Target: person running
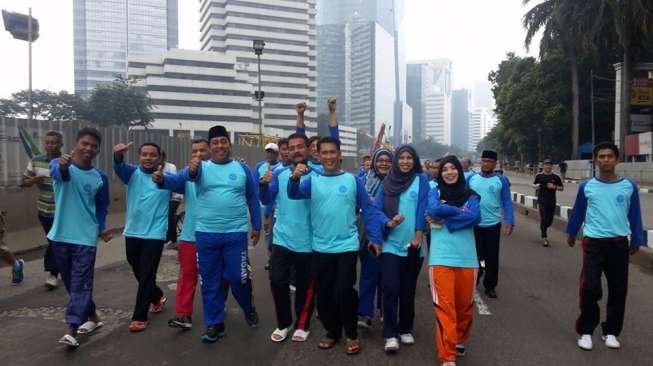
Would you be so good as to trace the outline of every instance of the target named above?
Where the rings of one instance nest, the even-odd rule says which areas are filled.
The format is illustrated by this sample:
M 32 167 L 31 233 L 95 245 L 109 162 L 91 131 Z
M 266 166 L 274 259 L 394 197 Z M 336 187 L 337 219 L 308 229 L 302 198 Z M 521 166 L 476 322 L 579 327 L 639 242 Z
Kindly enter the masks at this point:
M 584 223 L 582 244 L 583 256 L 583 264 L 580 279 L 580 315 L 576 323 L 576 330 L 579 336 L 577 346 L 584 350 L 591 350 L 593 346 L 592 335 L 601 318 L 598 303 L 602 296 L 601 275 L 605 274 L 608 286 L 607 317 L 601 325 L 603 335 L 602 339 L 608 348 L 617 349 L 621 346 L 618 338 L 623 328 L 628 280 L 629 254 L 633 255 L 646 243 L 644 238 L 638 187 L 632 180 L 616 175 L 615 168 L 618 163 L 619 151 L 617 146 L 609 142 L 597 144 L 593 151 L 594 162 L 598 168 L 598 176 L 580 184 L 570 219 L 567 226 L 567 242 L 570 247 L 575 246 L 577 234 Z
M 369 329 L 372 325 L 372 320 L 374 316 L 376 298 L 376 307 L 382 314 L 382 298 L 380 268 L 380 259 L 372 249 L 367 246 L 369 241 L 365 232 L 364 226 L 360 221 L 360 247 L 359 256 L 361 267 L 359 289 L 358 320 L 357 324 L 359 328 Z M 383 181 L 390 171 L 393 160 L 393 155 L 391 151 L 384 148 L 380 148 L 373 154 L 371 167 L 369 172 L 363 177 L 362 182 L 369 197 L 373 201 L 383 185 Z
M 172 192 L 169 202 L 167 232 L 165 242 L 168 243 L 167 249 L 174 250 L 178 249 L 177 217 L 177 211 L 183 199 L 183 195 L 175 192 Z M 161 160 L 164 165 L 164 173 L 177 174 L 177 167 L 172 163 L 168 161 L 166 152 L 162 150 L 161 153 Z
M 344 326 L 346 337 L 346 354 L 351 355 L 359 353 L 362 347 L 357 333 L 357 293 L 354 287 L 356 280 L 356 269 L 359 241 L 356 225 L 356 216 L 357 208 L 361 208 L 368 235 L 373 243 L 380 243 L 380 233 L 376 223 L 377 214 L 360 180 L 353 175 L 341 170 L 341 160 L 340 141 L 333 137 L 322 137 L 318 145 L 318 149 L 324 169 L 324 173 L 308 177 L 300 182 L 300 178 L 309 170 L 305 164 L 297 164 L 288 184 L 288 196 L 292 199 L 306 199 L 310 200 L 313 257 L 312 266 L 317 292 L 317 302 L 320 319 L 328 334 L 318 343 L 321 349 L 331 349 L 340 340 Z
M 465 181 L 469 182 L 469 180 L 473 175 L 477 174 L 472 168 L 473 165 L 471 160 L 469 158 L 465 158 L 461 160 L 462 165 L 464 174 Z
M 383 293 L 383 302 L 385 350 L 388 354 L 399 351 L 399 341 L 406 345 L 412 345 L 416 342 L 412 333 L 414 317 L 415 296 L 417 280 L 423 261 L 421 245 L 425 228 L 425 212 L 430 188 L 427 177 L 423 174 L 418 153 L 409 145 L 403 145 L 396 149 L 396 158 L 388 175 L 383 181 L 383 186 L 375 197 L 375 206 L 385 214 L 383 221 L 386 222 L 399 215 L 401 223 L 393 228 L 386 230 L 381 247 L 374 248 L 378 256 L 381 252 L 381 274 Z
M 505 235 L 511 236 L 514 225 L 514 213 L 510 190 L 510 183 L 507 177 L 494 173 L 498 156 L 496 152 L 491 150 L 484 150 L 481 156 L 481 172 L 471 177 L 468 184 L 471 189 L 480 195 L 481 221 L 475 229 L 477 252 L 481 269 L 479 275 L 479 281 L 484 272 L 483 283 L 486 295 L 491 298 L 497 298 L 496 289 L 498 282 L 500 241 L 502 222 L 502 213 L 505 224 Z
M 4 241 L 4 236 L 6 229 L 6 221 L 7 211 L 0 211 L 0 257 L 8 264 L 12 267 L 12 277 L 11 282 L 14 286 L 18 285 L 22 283 L 24 279 L 24 260 L 16 258 L 14 254 L 10 250 Z
M 77 134 L 75 147 L 70 154 L 62 154 L 59 158 L 50 162 L 50 175 L 53 181 L 55 212 L 66 213 L 55 215 L 52 227 L 47 236 L 52 242 L 54 256 L 66 289 L 69 294 L 69 301 L 66 308 L 65 320 L 68 326 L 68 331 L 58 342 L 73 348 L 79 347 L 77 334 L 90 333 L 102 326 L 93 299 L 94 268 L 96 256 L 96 242 L 99 235 L 105 242 L 110 241 L 114 231 L 105 227 L 106 219 L 109 203 L 109 188 L 107 175 L 92 165 L 94 159 L 98 154 L 101 141 L 100 132 L 93 128 L 87 127 L 80 130 Z
M 540 216 L 541 241 L 543 246 L 548 248 L 549 244 L 547 233 L 548 228 L 552 225 L 556 206 L 556 192 L 564 189 L 562 181 L 559 176 L 553 173 L 553 165 L 550 159 L 545 159 L 543 163 L 543 172 L 535 176 L 533 184 L 537 194 L 539 214 Z
M 293 321 L 291 306 L 290 286 L 294 272 L 295 300 L 294 306 L 296 319 L 292 341 L 305 342 L 310 334 L 309 327 L 314 305 L 314 285 L 310 271 L 312 258 L 312 242 L 310 202 L 293 200 L 288 197 L 288 181 L 294 170 L 293 165 L 266 172 L 260 179 L 260 197 L 262 202 L 270 206 L 274 204 L 276 219 L 273 232 L 272 254 L 270 260 L 271 265 L 270 282 L 277 319 L 277 327 L 270 336 L 273 342 L 282 342 L 288 337 Z M 289 152 L 294 164 L 306 164 L 309 155 L 307 138 L 304 134 L 294 133 L 288 139 Z M 303 181 L 316 174 L 314 170 L 308 170 L 299 179 Z
M 59 132 L 53 131 L 48 131 L 45 136 L 45 154 L 37 156 L 30 160 L 24 172 L 21 187 L 25 188 L 37 185 L 39 194 L 37 202 L 38 218 L 44 230 L 46 237 L 52 226 L 55 212 L 55 207 L 52 180 L 50 173 L 50 161 L 60 158 L 63 145 L 63 137 Z M 57 288 L 59 271 L 52 250 L 52 246 L 49 239 L 44 258 L 44 269 L 48 274 L 44 284 L 47 289 L 52 290 Z
M 465 342 L 470 338 L 473 315 L 473 295 L 478 261 L 476 253 L 474 227 L 479 222 L 481 215 L 478 195 L 467 187 L 462 166 L 455 156 L 447 156 L 441 162 L 441 174 L 438 180 L 438 188 L 429 190 L 428 208 L 427 213 L 430 220 L 440 221 L 440 227 L 431 228 L 431 249 L 429 253 L 429 277 L 436 321 L 436 345 L 440 362 L 445 366 L 455 366 L 457 356 L 465 356 Z
M 187 168 L 176 174 L 163 174 L 157 170 L 152 175 L 152 180 L 161 188 L 184 195 L 185 199 L 185 207 L 184 220 L 178 248 L 178 259 L 180 267 L 180 272 L 177 284 L 176 291 L 175 317 L 168 321 L 169 327 L 187 330 L 192 328 L 193 302 L 198 281 L 197 255 L 195 233 L 197 194 L 194 183 L 183 179 L 187 173 Z M 191 141 L 191 158 L 206 161 L 210 156 L 208 139 L 196 139 Z
M 324 170 L 320 159 L 321 159 L 318 149 L 319 136 L 313 136 L 308 139 L 310 155 L 308 162 L 308 166 L 318 174 L 322 174 Z M 332 97 L 327 100 L 327 103 L 329 111 L 329 128 L 330 136 L 338 140 L 339 140 L 339 134 L 336 111 L 337 107 L 337 99 Z M 295 105 L 298 113 L 296 129 L 296 133 L 306 134 L 306 130 L 304 120 L 304 114 L 306 110 L 306 103 L 302 102 Z
M 146 330 L 148 323 L 148 311 L 152 313 L 160 313 L 167 299 L 162 291 L 156 284 L 156 276 L 162 253 L 168 226 L 168 212 L 170 196 L 170 190 L 160 190 L 153 181 L 152 176 L 156 171 L 163 172 L 164 168 L 161 158 L 160 147 L 153 143 L 148 142 L 141 145 L 138 150 L 139 158 L 139 166 L 125 163 L 125 153 L 131 148 L 132 143 L 114 145 L 113 150 L 114 171 L 126 187 L 126 223 L 124 231 L 127 259 L 138 282 L 138 286 L 132 319 L 129 325 L 130 332 L 140 332 Z
M 566 175 L 568 167 L 567 163 L 564 161 L 563 161 L 559 163 L 559 165 L 560 175 L 563 181 L 566 179 Z
M 225 126 L 213 126 L 209 131 L 210 160 L 204 162 L 198 157 L 193 157 L 190 162 L 185 179 L 195 182 L 197 196 L 195 237 L 202 294 L 204 306 L 204 321 L 207 326 L 206 332 L 202 337 L 202 341 L 212 343 L 225 335 L 225 292 L 222 284 L 224 278 L 229 284 L 233 294 L 245 314 L 245 319 L 249 327 L 256 327 L 259 322 L 258 314 L 252 303 L 252 295 L 247 251 L 248 243 L 248 210 L 252 228 L 250 235 L 253 246 L 258 243 L 261 227 L 261 216 L 258 189 L 258 184 L 247 166 L 231 159 L 231 142 Z

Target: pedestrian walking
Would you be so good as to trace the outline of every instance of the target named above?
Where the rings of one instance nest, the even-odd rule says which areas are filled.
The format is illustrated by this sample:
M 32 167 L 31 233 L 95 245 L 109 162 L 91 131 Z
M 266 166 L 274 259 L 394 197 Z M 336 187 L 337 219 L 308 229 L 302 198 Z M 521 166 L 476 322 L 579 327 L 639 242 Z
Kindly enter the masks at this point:
M 556 207 L 556 193 L 564 189 L 562 181 L 559 176 L 553 173 L 553 165 L 550 159 L 545 159 L 543 163 L 543 172 L 535 176 L 533 186 L 536 190 L 539 214 L 540 218 L 541 241 L 544 248 L 549 246 L 547 230 L 552 225 Z

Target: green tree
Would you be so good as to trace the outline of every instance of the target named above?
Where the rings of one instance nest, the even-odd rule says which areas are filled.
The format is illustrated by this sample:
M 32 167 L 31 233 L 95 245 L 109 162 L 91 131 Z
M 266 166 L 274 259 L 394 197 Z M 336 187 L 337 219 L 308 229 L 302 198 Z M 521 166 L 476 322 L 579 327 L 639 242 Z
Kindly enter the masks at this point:
M 88 109 L 86 115 L 88 120 L 100 126 L 123 126 L 128 127 L 137 126 L 148 127 L 153 120 L 153 117 L 151 112 L 152 102 L 144 89 L 135 85 L 133 81 L 118 77 L 113 83 L 106 85 L 101 85 L 96 88 L 91 95 L 88 101 Z
M 65 91 L 61 91 L 57 93 L 46 90 L 32 90 L 32 98 L 33 118 L 52 121 L 72 121 L 78 119 L 85 114 L 86 104 L 82 99 Z M 24 90 L 13 94 L 10 99 L 0 99 L 0 114 L 10 117 L 15 117 L 26 118 L 29 113 L 29 90 Z

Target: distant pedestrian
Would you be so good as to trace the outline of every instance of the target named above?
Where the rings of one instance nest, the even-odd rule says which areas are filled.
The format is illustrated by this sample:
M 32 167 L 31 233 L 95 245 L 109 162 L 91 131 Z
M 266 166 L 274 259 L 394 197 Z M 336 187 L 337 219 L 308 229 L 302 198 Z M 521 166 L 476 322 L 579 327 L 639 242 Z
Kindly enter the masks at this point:
M 564 189 L 562 181 L 559 176 L 553 173 L 553 165 L 550 159 L 545 159 L 543 163 L 543 172 L 535 176 L 533 184 L 537 194 L 538 207 L 540 218 L 541 240 L 543 246 L 548 248 L 549 244 L 547 230 L 552 225 L 556 207 L 556 192 Z
M 11 281 L 12 285 L 18 285 L 23 282 L 24 277 L 24 273 L 23 269 L 24 265 L 24 259 L 17 259 L 14 255 L 9 249 L 4 240 L 4 236 L 6 229 L 6 221 L 7 211 L 0 211 L 0 256 L 5 262 L 11 266 L 12 270 L 12 277 Z
M 561 177 L 563 181 L 566 179 L 566 175 L 568 167 L 568 164 L 564 161 L 563 161 L 559 163 L 559 168 Z
M 583 265 L 580 280 L 580 315 L 576 323 L 576 330 L 579 336 L 577 346 L 584 350 L 591 350 L 593 346 L 592 335 L 601 318 L 598 302 L 602 297 L 601 276 L 605 274 L 608 286 L 607 316 L 605 322 L 601 323 L 603 341 L 608 348 L 618 349 L 621 345 L 618 339 L 623 327 L 628 283 L 629 254 L 633 255 L 645 244 L 638 188 L 634 182 L 616 174 L 615 168 L 618 163 L 619 149 L 614 143 L 607 142 L 596 145 L 593 151 L 594 164 L 598 167 L 598 176 L 580 184 L 570 220 L 567 226 L 567 242 L 572 248 L 575 244 L 577 234 L 584 223 L 582 243 Z

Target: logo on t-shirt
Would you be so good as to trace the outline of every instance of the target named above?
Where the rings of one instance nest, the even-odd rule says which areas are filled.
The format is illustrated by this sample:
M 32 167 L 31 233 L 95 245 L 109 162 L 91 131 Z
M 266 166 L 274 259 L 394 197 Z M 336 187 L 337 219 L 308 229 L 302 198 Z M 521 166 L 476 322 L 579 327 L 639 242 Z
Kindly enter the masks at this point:
M 232 173 L 229 175 L 229 179 L 232 180 L 236 180 L 237 178 L 236 174 Z
M 90 194 L 92 191 L 92 186 L 89 184 L 85 184 L 83 187 L 83 189 L 85 192 Z
M 497 188 L 493 185 L 490 185 L 488 189 L 490 193 L 495 193 L 496 189 Z
M 338 189 L 340 193 L 346 193 L 347 191 L 347 187 L 343 185 L 341 185 Z
M 624 205 L 626 201 L 626 198 L 624 194 L 618 194 L 616 198 L 616 201 L 619 206 Z
M 417 192 L 413 191 L 411 191 L 410 194 L 409 193 L 411 199 L 416 199 L 417 197 Z

